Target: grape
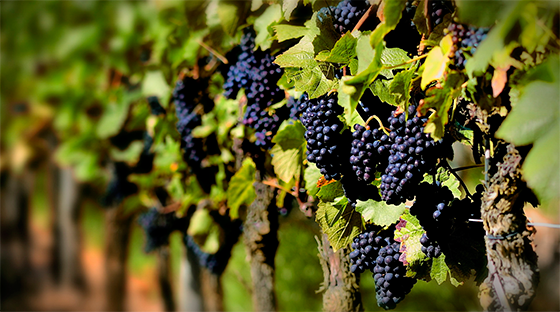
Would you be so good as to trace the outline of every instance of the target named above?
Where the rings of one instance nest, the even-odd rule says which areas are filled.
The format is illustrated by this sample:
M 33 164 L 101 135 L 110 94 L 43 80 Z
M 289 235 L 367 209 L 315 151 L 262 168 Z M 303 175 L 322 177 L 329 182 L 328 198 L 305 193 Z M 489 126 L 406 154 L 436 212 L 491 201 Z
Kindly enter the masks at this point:
M 406 268 L 400 260 L 401 255 L 400 248 L 400 243 L 393 239 L 395 227 L 394 225 L 376 235 L 373 239 L 377 251 L 373 265 L 372 271 L 376 287 L 376 298 L 379 306 L 385 309 L 391 309 L 395 308 L 397 303 L 404 299 L 405 295 L 409 293 L 416 281 L 415 279 L 406 277 Z
M 229 98 L 234 98 L 240 89 L 245 89 L 247 100 L 247 104 L 243 121 L 244 124 L 256 130 L 256 145 L 269 149 L 272 145 L 271 140 L 276 133 L 281 123 L 289 117 L 289 110 L 285 106 L 278 109 L 273 113 L 269 110 L 271 105 L 280 101 L 285 98 L 284 91 L 277 86 L 278 81 L 282 75 L 282 71 L 280 67 L 273 63 L 274 58 L 268 51 L 254 50 L 255 44 L 255 33 L 250 29 L 246 29 L 245 33 L 240 43 L 241 52 L 236 61 L 228 70 L 224 87 L 224 95 Z
M 391 132 L 388 138 L 390 144 L 388 164 L 382 177 L 380 186 L 382 198 L 390 204 L 399 204 L 414 197 L 414 188 L 421 181 L 424 173 L 433 173 L 438 156 L 445 155 L 451 150 L 450 145 L 446 142 L 435 142 L 430 135 L 424 132 L 424 124 L 429 119 L 416 114 L 416 106 L 412 105 L 408 108 L 409 118 L 407 121 L 404 113 L 397 115 L 394 113 L 388 120 Z M 381 140 L 385 139 L 384 135 Z
M 395 29 L 388 33 L 384 38 L 386 43 L 387 48 L 400 48 L 412 55 L 417 55 L 418 45 L 420 44 L 421 36 L 412 20 L 415 14 L 416 8 L 411 1 L 407 1 L 405 9 L 402 13 L 402 16 Z
M 430 1 L 430 13 L 431 21 L 434 27 L 442 23 L 443 21 L 443 17 L 447 14 L 452 13 L 453 9 L 453 5 L 451 1 L 447 0 L 434 0 Z
M 351 246 L 353 250 L 349 255 L 351 263 L 351 272 L 357 274 L 362 273 L 366 270 L 370 270 L 374 268 L 376 259 L 378 255 L 379 248 L 383 246 L 384 242 L 377 233 L 380 229 L 380 227 L 369 224 L 366 226 L 366 230 L 354 238 Z
M 371 183 L 375 178 L 375 172 L 383 170 L 387 165 L 387 159 L 389 155 L 389 150 L 390 146 L 387 135 L 381 130 L 375 129 L 371 130 L 356 123 L 354 126 L 355 131 L 352 134 L 353 138 L 351 150 L 350 163 L 355 174 L 358 180 L 367 183 Z
M 138 224 L 142 227 L 146 234 L 146 240 L 145 251 L 150 252 L 158 248 L 169 244 L 169 236 L 173 231 L 177 230 L 185 232 L 188 226 L 188 222 L 187 218 L 177 218 L 175 213 L 160 213 L 155 207 L 150 209 L 146 212 L 141 214 L 138 219 Z
M 440 256 L 441 254 L 441 248 L 437 242 L 429 239 L 426 233 L 423 233 L 420 242 L 422 244 L 421 251 L 425 254 L 430 258 L 436 258 Z
M 302 123 L 306 129 L 305 136 L 307 143 L 307 160 L 316 164 L 322 174 L 327 180 L 336 179 L 340 179 L 344 166 L 348 163 L 345 156 L 346 150 L 341 144 L 349 141 L 350 135 L 348 131 L 341 132 L 344 126 L 338 117 L 343 112 L 343 108 L 338 105 L 336 92 L 329 95 L 324 95 L 315 99 L 309 99 L 305 94 L 300 105 L 300 110 L 303 111 L 301 118 Z
M 326 7 L 322 8 L 319 12 L 321 14 L 328 15 L 332 16 L 333 21 L 333 25 L 336 31 L 342 34 L 344 34 L 349 31 L 352 31 L 364 13 L 368 10 L 369 6 L 369 2 L 362 0 L 344 0 L 336 6 Z
M 489 28 L 480 28 L 463 24 L 456 23 L 452 23 L 445 31 L 446 34 L 451 32 L 453 45 L 451 51 L 452 55 L 451 59 L 452 59 L 456 68 L 461 69 L 465 67 L 468 57 L 471 57 L 476 51 L 479 45 L 487 36 Z

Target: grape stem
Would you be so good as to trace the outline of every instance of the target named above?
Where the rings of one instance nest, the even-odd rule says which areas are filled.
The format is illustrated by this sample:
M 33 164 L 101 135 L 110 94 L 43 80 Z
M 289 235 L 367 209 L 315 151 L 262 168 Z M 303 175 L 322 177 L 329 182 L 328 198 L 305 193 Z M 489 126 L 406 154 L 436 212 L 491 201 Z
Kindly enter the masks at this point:
M 382 122 L 378 116 L 374 115 L 373 115 L 369 117 L 366 122 L 366 126 L 368 126 L 368 125 L 371 120 L 376 119 L 378 122 L 380 126 L 379 129 L 383 130 L 387 135 L 389 135 L 389 131 L 388 133 L 386 126 L 385 128 Z
M 443 161 L 443 166 L 451 172 L 457 179 L 462 187 L 465 191 L 466 195 L 472 200 L 472 196 L 469 191 L 466 185 L 462 179 L 459 176 L 451 167 L 447 161 Z
M 215 50 L 200 40 L 197 40 L 198 43 L 204 48 L 214 55 L 219 59 L 225 64 L 228 64 L 228 62 L 227 58 L 226 58 Z

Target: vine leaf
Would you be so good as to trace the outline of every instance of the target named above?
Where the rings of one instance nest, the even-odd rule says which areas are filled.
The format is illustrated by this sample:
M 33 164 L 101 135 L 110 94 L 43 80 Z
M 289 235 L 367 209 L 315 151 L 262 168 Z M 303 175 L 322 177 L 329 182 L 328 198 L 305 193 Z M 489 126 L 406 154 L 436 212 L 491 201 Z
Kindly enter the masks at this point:
M 453 99 L 459 97 L 461 90 L 461 85 L 464 81 L 464 77 L 460 74 L 455 72 L 450 72 L 442 87 L 434 87 L 427 90 L 423 105 L 420 106 L 420 111 L 422 114 L 426 114 L 430 108 L 435 108 L 435 112 L 430 117 L 424 131 L 431 134 L 435 141 L 443 137 L 445 130 L 445 126 L 449 121 L 448 113 L 453 103 Z
M 304 136 L 305 129 L 301 123 L 298 122 L 293 124 L 289 124 L 278 131 L 278 132 L 272 140 L 275 144 L 271 151 L 272 156 L 273 154 L 272 163 L 274 170 L 278 178 L 287 183 L 293 178 L 298 178 L 300 173 L 303 159 L 305 146 L 306 142 Z
M 238 211 L 240 206 L 245 205 L 250 205 L 256 197 L 256 193 L 253 186 L 255 179 L 256 168 L 254 163 L 250 158 L 246 158 L 243 163 L 242 166 L 231 179 L 227 191 L 227 204 L 230 209 L 230 214 L 232 218 L 239 218 Z
M 449 275 L 449 278 L 452 285 L 457 286 L 464 284 L 458 281 L 455 277 L 452 276 L 451 271 L 445 261 L 445 255 L 443 254 L 437 258 L 433 258 L 431 273 L 430 275 L 432 279 L 436 280 L 439 286 L 440 285 L 447 280 L 447 276 Z
M 356 56 L 356 52 L 357 40 L 349 31 L 341 37 L 335 44 L 332 50 L 329 51 L 327 50 L 322 51 L 314 58 L 319 61 L 324 61 L 334 63 L 347 64 Z
M 391 85 L 392 81 L 379 79 L 374 81 L 370 87 L 371 90 L 373 94 L 377 96 L 382 101 L 391 105 L 397 106 L 397 99 L 396 101 L 397 96 L 389 91 L 389 86 Z
M 282 3 L 282 9 L 284 12 L 284 18 L 289 21 L 292 13 L 295 8 L 297 7 L 298 3 L 299 0 L 283 0 Z
M 142 95 L 146 97 L 151 96 L 157 96 L 161 105 L 165 108 L 168 106 L 169 98 L 171 94 L 169 85 L 168 85 L 162 72 L 160 71 L 151 71 L 147 72 L 142 82 Z
M 395 241 L 401 242 L 401 249 L 405 249 L 406 260 L 409 265 L 414 265 L 427 258 L 421 250 L 421 246 L 420 239 L 425 231 L 421 226 L 418 219 L 414 216 L 410 214 L 408 210 L 400 217 L 404 222 L 401 221 L 401 224 L 405 222 L 405 227 L 397 227 L 397 230 L 395 232 Z
M 129 108 L 132 102 L 138 100 L 141 96 L 141 92 L 123 92 L 119 91 L 116 100 L 112 100 L 107 106 L 97 126 L 96 132 L 99 139 L 104 139 L 116 135 L 125 123 L 129 110 Z
M 548 75 L 540 75 L 548 81 L 532 81 L 522 89 L 518 101 L 497 131 L 496 136 L 517 145 L 534 144 L 522 167 L 524 176 L 528 184 L 535 192 L 541 201 L 545 202 L 559 198 L 558 190 L 560 186 L 560 177 L 558 173 L 560 169 L 560 162 L 557 156 L 560 152 L 560 109 L 558 105 L 558 98 L 560 98 L 560 91 L 558 84 L 560 80 L 558 70 L 560 63 L 558 57 L 550 59 L 533 70 L 538 71 L 548 71 Z
M 316 214 L 316 221 L 321 227 L 323 231 L 327 235 L 332 247 L 335 252 L 339 249 L 345 247 L 352 242 L 353 238 L 360 234 L 364 229 L 361 215 L 358 213 L 349 205 L 347 200 L 344 198 L 338 202 L 342 205 L 334 205 L 331 203 L 319 202 Z
M 306 35 L 310 32 L 306 27 L 282 24 L 272 26 L 275 32 L 275 38 L 278 42 L 282 42 L 291 39 L 296 39 Z
M 255 42 L 256 46 L 260 46 L 263 51 L 270 48 L 273 41 L 271 40 L 270 31 L 272 30 L 272 26 L 276 25 L 282 17 L 281 9 L 279 4 L 273 4 L 268 7 L 259 17 L 255 19 L 254 23 L 254 27 L 256 34 Z
M 314 163 L 308 163 L 308 166 L 304 171 L 305 188 L 310 196 L 315 196 L 319 190 L 319 187 L 317 186 L 317 182 L 322 175 L 319 170 Z
M 422 74 L 421 84 L 421 88 L 424 89 L 426 88 L 428 84 L 435 80 L 440 80 L 443 76 L 449 60 L 448 55 L 452 45 L 453 45 L 451 35 L 448 35 L 441 40 L 440 46 L 436 46 L 429 52 L 424 65 L 424 70 Z
M 408 105 L 410 98 L 410 91 L 412 83 L 412 79 L 416 70 L 416 66 L 414 66 L 408 70 L 402 71 L 396 74 L 389 87 L 389 92 L 395 95 L 395 104 L 403 108 L 407 111 Z
M 382 201 L 375 201 L 371 199 L 365 201 L 357 200 L 356 211 L 360 213 L 364 219 L 382 227 L 391 225 L 396 222 L 405 210 L 404 204 L 398 205 L 400 206 L 389 205 Z
M 317 194 L 317 196 L 321 201 L 326 202 L 334 202 L 336 198 L 340 197 L 344 195 L 344 190 L 343 192 L 342 183 L 339 181 L 335 181 L 337 182 L 327 184 L 321 187 L 320 188 Z
M 456 177 L 447 169 L 443 167 L 439 167 L 435 176 L 436 180 L 440 182 L 442 186 L 446 186 L 453 194 L 455 197 L 460 198 L 461 192 L 459 188 L 460 184 Z M 434 183 L 432 175 L 427 174 L 424 178 L 422 182 L 426 182 L 431 184 Z

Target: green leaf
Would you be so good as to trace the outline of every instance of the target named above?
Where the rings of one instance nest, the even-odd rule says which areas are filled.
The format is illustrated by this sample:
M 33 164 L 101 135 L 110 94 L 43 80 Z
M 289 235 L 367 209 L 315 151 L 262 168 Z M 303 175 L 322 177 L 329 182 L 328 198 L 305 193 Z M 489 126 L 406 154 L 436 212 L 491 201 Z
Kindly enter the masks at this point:
M 385 20 L 384 22 L 387 26 L 391 27 L 395 27 L 398 23 L 400 21 L 403 9 L 406 7 L 406 0 L 394 0 L 390 1 L 386 1 L 385 3 L 383 12 Z
M 560 89 L 558 89 L 560 61 L 556 56 L 535 68 L 533 72 L 542 73 L 541 77 L 552 82 L 538 81 L 529 82 L 522 90 L 519 98 L 497 132 L 495 136 L 518 145 L 534 144 L 527 157 L 522 167 L 524 177 L 529 185 L 535 192 L 542 202 L 547 202 L 559 198 L 560 178 L 558 174 L 560 167 L 558 156 L 560 151 L 560 109 L 557 102 L 560 97 Z M 540 76 L 529 73 L 536 79 Z
M 309 30 L 305 27 L 301 26 L 297 26 L 285 24 L 281 24 L 277 25 L 274 25 L 273 28 L 275 30 L 276 38 L 278 42 L 282 42 L 290 39 L 294 39 L 302 37 L 308 34 Z
M 401 217 L 406 223 L 404 227 L 399 227 L 395 232 L 395 240 L 402 243 L 401 248 L 406 250 L 406 260 L 408 264 L 413 265 L 425 259 L 426 255 L 421 251 L 422 244 L 420 243 L 420 239 L 425 231 L 421 226 L 419 220 L 415 216 L 411 215 L 407 209 Z
M 141 153 L 142 153 L 144 147 L 144 143 L 139 140 L 131 142 L 129 146 L 124 150 L 119 150 L 118 148 L 114 147 L 111 148 L 109 153 L 112 159 L 116 161 L 126 162 L 130 165 L 133 165 L 137 163 Z
M 416 70 L 417 66 L 415 66 L 407 70 L 402 71 L 396 74 L 389 87 L 389 91 L 391 94 L 395 94 L 395 101 L 397 105 L 401 107 L 407 112 L 408 105 L 410 98 L 410 92 L 412 85 L 412 79 Z
M 324 61 L 334 63 L 347 64 L 356 56 L 356 52 L 357 40 L 352 34 L 348 32 L 341 37 L 336 43 L 331 51 L 326 55 L 320 54 L 315 58 L 320 61 Z
M 362 72 L 367 69 L 370 64 L 372 63 L 375 52 L 370 44 L 368 36 L 363 35 L 359 37 L 356 47 L 356 51 L 358 62 L 358 72 Z
M 227 204 L 230 209 L 230 214 L 232 218 L 239 218 L 238 211 L 240 206 L 245 205 L 250 205 L 256 197 L 256 193 L 253 184 L 255 181 L 256 168 L 254 163 L 250 158 L 246 158 L 244 161 L 242 166 L 231 179 L 227 191 Z
M 385 69 L 380 72 L 380 74 L 387 78 L 393 78 L 393 71 L 391 70 L 407 68 L 411 66 L 411 64 L 403 64 L 411 59 L 408 56 L 406 51 L 398 48 L 391 48 L 389 49 L 384 49 L 381 55 L 381 61 L 384 67 L 389 67 L 396 66 L 402 64 L 402 66 L 395 67 L 391 69 Z
M 434 140 L 438 140 L 442 138 L 445 132 L 445 126 L 448 122 L 448 113 L 453 104 L 453 100 L 459 96 L 461 92 L 461 86 L 464 81 L 463 75 L 454 72 L 450 72 L 443 84 L 443 88 L 436 88 L 436 87 L 428 89 L 426 93 L 426 97 L 424 100 L 424 105 L 420 107 L 421 114 L 427 114 L 430 108 L 435 108 L 435 111 L 430 117 L 424 131 L 431 134 L 431 135 Z
M 534 190 L 541 202 L 546 202 L 557 201 L 559 197 L 560 181 L 560 175 L 558 174 L 560 170 L 560 162 L 558 156 L 560 153 L 560 124 L 557 119 L 554 125 L 548 129 L 548 132 L 537 140 L 527 157 L 522 167 L 524 177 L 527 181 L 528 185 Z
M 459 188 L 460 184 L 458 180 L 447 168 L 439 167 L 435 176 L 437 181 L 440 181 L 441 185 L 447 187 L 453 194 L 456 198 L 460 198 L 461 192 Z M 422 182 L 426 182 L 431 184 L 434 183 L 432 175 L 426 174 Z
M 397 206 L 393 205 L 389 205 L 382 201 L 376 201 L 369 199 L 371 200 L 363 201 L 357 200 L 356 211 L 360 213 L 364 219 L 382 227 L 391 225 L 396 222 L 406 209 L 404 204 Z
M 314 163 L 308 163 L 308 166 L 304 171 L 305 188 L 310 196 L 315 196 L 319 190 L 317 183 L 319 179 L 322 175 L 319 170 Z
M 373 82 L 373 84 L 369 86 L 373 94 L 377 96 L 382 101 L 391 105 L 397 106 L 397 95 L 390 92 L 389 89 L 390 84 L 391 86 L 392 80 L 388 80 L 378 79 Z
M 132 94 L 126 93 L 118 97 L 118 100 L 113 100 L 109 102 L 97 126 L 97 135 L 100 139 L 104 139 L 117 134 L 122 127 L 127 117 L 129 108 L 131 102 L 137 98 L 139 93 Z
M 254 20 L 254 28 L 256 33 L 255 44 L 257 47 L 261 47 L 262 50 L 266 50 L 270 48 L 272 43 L 272 39 L 269 30 L 270 28 L 278 23 L 282 17 L 281 9 L 279 4 L 272 4 L 258 17 Z
M 299 0 L 283 0 L 282 3 L 282 9 L 284 12 L 284 18 L 289 21 L 292 13 L 295 8 L 297 7 L 298 3 Z
M 448 274 L 450 279 L 451 284 L 456 287 L 463 284 L 455 278 L 451 275 L 451 271 L 445 261 L 445 255 L 443 254 L 439 257 L 433 259 L 432 266 L 431 275 L 430 273 L 431 278 L 435 280 L 440 285 L 447 280 Z
M 272 140 L 275 144 L 270 153 L 273 155 L 272 164 L 274 166 L 274 170 L 279 179 L 287 183 L 293 178 L 299 178 L 302 166 L 303 159 L 305 154 L 304 149 L 305 149 L 306 141 L 304 137 L 305 129 L 302 124 L 298 122 L 293 124 L 289 124 L 280 130 Z
M 343 206 L 336 206 L 330 203 L 319 203 L 316 215 L 316 220 L 322 228 L 323 232 L 327 235 L 332 247 L 335 252 L 341 248 L 345 247 L 352 242 L 353 238 L 361 233 L 364 229 L 361 215 L 355 211 L 352 207 L 347 204 L 347 199 Z
M 168 105 L 170 94 L 170 88 L 166 81 L 164 76 L 161 71 L 151 71 L 147 72 L 142 82 L 142 95 L 146 97 L 151 96 L 156 96 L 159 98 L 160 102 L 165 109 Z
M 336 181 L 320 187 L 319 191 L 317 194 L 317 196 L 321 201 L 326 202 L 334 202 L 336 198 L 343 196 L 344 196 L 344 192 L 342 187 L 342 183 L 340 181 Z
M 338 92 L 337 97 L 338 95 L 338 104 L 344 108 L 344 120 L 347 125 L 351 126 L 355 124 L 360 124 L 364 126 L 365 122 L 357 111 L 356 109 L 356 105 L 352 106 L 352 104 L 356 102 L 351 101 L 351 96 L 344 92 Z M 345 87 L 342 83 L 341 89 Z

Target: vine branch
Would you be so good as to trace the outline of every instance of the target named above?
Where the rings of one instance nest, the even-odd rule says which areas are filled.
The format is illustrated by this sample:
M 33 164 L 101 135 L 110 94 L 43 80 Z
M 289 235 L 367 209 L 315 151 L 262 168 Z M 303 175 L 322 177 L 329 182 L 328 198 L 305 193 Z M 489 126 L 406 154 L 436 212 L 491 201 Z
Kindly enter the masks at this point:
M 469 191 L 466 185 L 462 179 L 459 176 L 451 167 L 447 161 L 444 161 L 443 163 L 444 167 L 450 171 L 457 179 L 465 191 L 466 195 L 472 200 L 472 196 Z

